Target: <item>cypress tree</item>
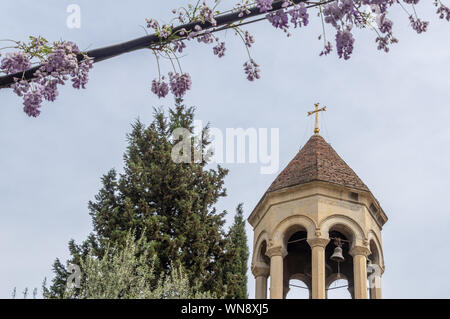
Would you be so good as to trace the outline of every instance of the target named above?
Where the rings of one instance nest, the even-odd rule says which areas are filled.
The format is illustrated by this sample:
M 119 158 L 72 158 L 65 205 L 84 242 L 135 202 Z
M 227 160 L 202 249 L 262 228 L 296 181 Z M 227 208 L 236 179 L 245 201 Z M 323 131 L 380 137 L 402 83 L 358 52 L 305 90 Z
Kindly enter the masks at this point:
M 174 108 L 170 109 L 168 117 L 161 109 L 155 109 L 154 120 L 147 128 L 138 119 L 132 126 L 132 131 L 128 135 L 128 146 L 124 155 L 124 171 L 120 175 L 113 169 L 102 177 L 102 187 L 93 201 L 88 204 L 89 213 L 92 218 L 93 231 L 83 243 L 77 244 L 73 241 L 68 242 L 71 257 L 64 265 L 58 258 L 53 265 L 55 277 L 49 290 L 46 290 L 46 296 L 57 298 L 63 296 L 68 275 L 67 268 L 68 264 L 77 264 L 87 256 L 88 252 L 102 259 L 109 243 L 124 244 L 128 231 L 133 230 L 137 239 L 144 233 L 151 248 L 150 256 L 155 256 L 155 273 L 170 273 L 171 265 L 179 265 L 184 268 L 191 283 L 197 285 L 203 290 L 222 296 L 226 290 L 226 281 L 232 270 L 224 271 L 228 266 L 234 253 L 230 251 L 230 242 L 223 228 L 225 221 L 225 212 L 217 212 L 214 206 L 219 198 L 226 196 L 223 180 L 229 171 L 219 166 L 214 169 L 206 169 L 207 162 L 206 158 L 188 163 L 175 163 L 172 158 L 172 151 L 182 138 L 173 138 L 172 134 L 176 128 L 183 127 L 193 134 L 194 108 L 184 106 L 181 99 L 177 99 Z M 191 136 L 191 158 L 193 161 L 195 152 L 204 153 L 209 145 L 207 127 L 195 138 Z M 241 243 L 245 237 L 232 230 L 230 236 L 241 236 Z M 241 288 L 239 296 L 247 289 Z
M 247 264 L 249 256 L 249 250 L 247 244 L 247 237 L 245 229 L 245 220 L 243 214 L 243 206 L 241 203 L 237 208 L 235 217 L 234 218 L 234 222 L 229 232 L 229 246 L 227 251 L 231 256 L 225 266 L 225 273 L 227 288 L 227 297 L 237 299 L 248 299 L 247 284 Z

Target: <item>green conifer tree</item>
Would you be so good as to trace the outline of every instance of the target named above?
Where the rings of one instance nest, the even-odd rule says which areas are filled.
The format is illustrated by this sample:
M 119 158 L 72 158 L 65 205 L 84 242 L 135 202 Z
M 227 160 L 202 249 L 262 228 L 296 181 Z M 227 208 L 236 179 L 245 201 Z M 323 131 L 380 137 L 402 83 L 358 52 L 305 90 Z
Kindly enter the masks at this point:
M 191 284 L 200 286 L 200 291 L 211 292 L 219 297 L 225 294 L 227 276 L 224 271 L 234 253 L 230 252 L 229 240 L 223 228 L 225 212 L 219 214 L 214 207 L 219 198 L 226 196 L 223 180 L 229 171 L 219 166 L 215 169 L 206 169 L 207 157 L 199 160 L 195 154 L 205 153 L 209 144 L 206 126 L 197 138 L 191 137 L 191 160 L 197 159 L 188 163 L 176 163 L 172 158 L 172 152 L 184 137 L 171 136 L 175 129 L 182 127 L 193 133 L 194 108 L 184 106 L 179 98 L 174 108 L 169 110 L 169 117 L 160 109 L 155 109 L 155 119 L 147 128 L 138 120 L 132 125 L 132 131 L 128 136 L 128 146 L 124 156 L 124 172 L 118 175 L 114 168 L 102 177 L 102 188 L 88 206 L 93 224 L 93 232 L 83 243 L 77 244 L 73 241 L 68 242 L 71 257 L 64 265 L 60 260 L 56 260 L 53 267 L 55 275 L 50 288 L 46 293 L 48 297 L 62 297 L 66 288 L 66 280 L 69 274 L 66 267 L 70 264 L 78 264 L 90 254 L 102 259 L 108 246 L 112 243 L 125 245 L 126 234 L 133 229 L 138 239 L 144 231 L 151 248 L 149 255 L 157 257 L 153 265 L 155 273 L 170 273 L 171 264 L 178 264 L 184 268 Z
M 227 252 L 232 256 L 228 260 L 227 264 L 224 266 L 227 288 L 227 297 L 237 299 L 248 299 L 247 284 L 247 270 L 248 268 L 247 264 L 249 256 L 249 252 L 247 244 L 247 238 L 245 228 L 245 220 L 243 214 L 243 206 L 241 203 L 237 208 L 235 217 L 234 218 L 234 222 L 229 233 L 229 245 Z

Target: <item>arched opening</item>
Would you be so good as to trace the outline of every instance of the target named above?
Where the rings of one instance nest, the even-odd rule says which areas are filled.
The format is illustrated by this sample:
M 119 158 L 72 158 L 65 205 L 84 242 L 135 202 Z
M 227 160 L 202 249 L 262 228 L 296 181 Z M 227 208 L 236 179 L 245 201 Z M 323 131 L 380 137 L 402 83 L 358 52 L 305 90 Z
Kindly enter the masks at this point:
M 371 254 L 368 257 L 368 263 L 371 263 L 375 264 L 380 265 L 380 253 L 378 250 L 378 248 L 374 240 L 371 240 L 369 246 Z
M 270 263 L 270 258 L 266 255 L 267 249 L 267 244 L 266 240 L 263 240 L 256 249 L 255 254 L 255 259 L 252 263 L 252 270 L 255 276 L 255 299 L 266 299 L 270 296 L 269 291 L 269 287 Z
M 311 295 L 310 293 L 311 287 L 311 249 L 306 240 L 307 238 L 307 231 L 303 228 L 299 226 L 295 226 L 294 228 L 289 229 L 285 236 L 285 240 L 287 255 L 284 259 L 284 278 L 283 282 L 284 286 L 285 298 L 294 299 L 302 299 L 304 298 L 309 299 Z
M 261 243 L 261 244 L 259 253 L 257 258 L 259 262 L 261 262 L 269 267 L 270 265 L 270 259 L 266 254 L 267 248 L 267 244 L 265 240 Z
M 327 299 L 352 299 L 352 295 L 349 289 L 348 279 L 341 275 L 340 276 L 340 277 L 330 282 L 327 286 L 326 291 L 327 295 Z
M 286 296 L 286 299 L 310 299 L 311 293 L 310 294 L 310 289 L 307 284 L 303 281 L 298 279 L 292 278 L 289 282 L 289 290 Z
M 352 232 L 344 226 L 337 225 L 330 229 L 329 234 L 330 241 L 326 247 L 325 252 L 326 291 L 328 299 L 351 299 L 353 294 L 353 259 L 349 252 L 352 246 L 354 236 Z M 338 246 L 339 248 L 340 246 L 343 260 L 336 259 L 336 254 L 339 254 Z

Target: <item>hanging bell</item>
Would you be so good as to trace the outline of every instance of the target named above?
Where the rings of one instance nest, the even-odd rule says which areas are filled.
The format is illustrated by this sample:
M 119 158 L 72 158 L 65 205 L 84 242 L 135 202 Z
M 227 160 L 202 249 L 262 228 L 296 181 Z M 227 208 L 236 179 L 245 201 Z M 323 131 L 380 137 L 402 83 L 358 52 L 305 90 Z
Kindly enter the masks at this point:
M 332 260 L 339 263 L 345 261 L 345 258 L 343 256 L 343 252 L 341 247 L 337 246 L 334 251 L 333 255 L 329 258 Z

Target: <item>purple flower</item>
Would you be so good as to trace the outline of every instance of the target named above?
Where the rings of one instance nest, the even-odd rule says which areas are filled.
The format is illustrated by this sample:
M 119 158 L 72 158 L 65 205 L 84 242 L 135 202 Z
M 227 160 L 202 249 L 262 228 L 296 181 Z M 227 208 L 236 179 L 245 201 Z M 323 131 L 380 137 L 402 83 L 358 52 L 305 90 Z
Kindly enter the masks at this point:
M 31 64 L 29 59 L 27 55 L 25 53 L 21 52 L 8 52 L 2 60 L 0 66 L 0 70 L 7 74 L 16 74 L 14 73 L 22 72 L 30 68 Z
M 215 20 L 213 10 L 210 8 L 205 4 L 203 4 L 203 6 L 200 11 L 200 17 L 201 17 L 203 21 L 207 21 L 211 23 L 212 26 L 216 26 L 217 25 L 217 21 Z
M 78 89 L 85 88 L 88 81 L 88 75 L 89 71 L 93 66 L 93 60 L 81 52 L 74 42 L 58 42 L 54 47 L 51 53 L 48 54 L 47 60 L 43 62 L 41 67 L 35 72 L 33 80 L 27 81 L 15 78 L 14 83 L 11 87 L 17 95 L 23 97 L 24 110 L 26 114 L 32 117 L 37 117 L 40 113 L 40 108 L 43 100 L 54 101 L 58 95 L 58 85 L 63 85 L 67 80 L 71 79 L 73 87 Z M 15 54 L 6 56 L 2 63 L 2 70 L 4 66 L 6 72 L 22 71 L 30 67 L 30 63 L 26 56 L 22 54 Z M 34 41 L 35 45 L 40 45 L 39 42 Z M 83 58 L 78 61 L 79 57 Z
M 73 71 L 72 75 L 72 79 L 73 87 L 77 89 L 81 88 L 85 89 L 89 78 L 88 76 L 89 70 L 93 68 L 93 60 L 90 58 L 86 56 L 82 62 L 80 62 L 79 66 Z
M 309 22 L 309 14 L 307 13 L 307 9 L 304 3 L 299 4 L 301 5 L 295 5 L 293 9 L 289 10 L 288 13 L 291 17 L 291 23 L 294 24 L 295 29 L 296 27 L 307 26 Z
M 190 75 L 187 73 L 180 74 L 178 73 L 173 74 L 172 72 L 169 73 L 170 83 L 170 88 L 175 97 L 180 98 L 184 96 L 187 91 L 191 89 L 192 81 Z
M 73 70 L 77 68 L 78 64 L 77 55 L 80 51 L 74 43 L 70 42 L 62 42 L 55 47 L 55 49 L 48 56 L 48 60 L 44 63 L 42 68 L 45 73 L 59 77 L 63 77 L 70 74 Z
M 253 81 L 260 78 L 259 71 L 260 73 L 259 65 L 252 59 L 250 60 L 244 64 L 244 70 L 248 80 L 251 81 Z
M 155 78 L 152 82 L 152 86 L 151 91 L 159 97 L 157 98 L 162 98 L 166 97 L 169 91 L 169 87 L 167 83 L 162 80 L 164 80 L 164 76 L 161 81 L 157 81 Z
M 156 30 L 159 26 L 159 24 L 156 20 L 152 19 L 146 19 L 147 27 L 147 28 L 154 29 Z
M 427 31 L 427 29 L 429 22 L 425 21 L 422 21 L 418 18 L 416 19 L 411 15 L 409 18 L 412 28 L 419 34 Z
M 47 100 L 52 102 L 56 100 L 56 98 L 59 94 L 57 88 L 58 81 L 53 79 L 54 80 L 48 80 L 46 84 L 42 86 L 41 93 L 43 98 Z
M 22 97 L 25 93 L 29 91 L 30 87 L 30 84 L 25 80 L 20 80 L 16 78 L 14 78 L 15 83 L 11 85 L 11 87 L 16 94 L 20 97 Z
M 269 22 L 276 28 L 279 28 L 285 30 L 290 26 L 288 25 L 289 19 L 287 13 L 283 10 L 277 10 L 279 11 L 269 13 L 266 17 Z
M 260 12 L 265 12 L 269 11 L 273 9 L 272 4 L 273 4 L 273 0 L 256 0 L 257 7 L 259 8 Z
M 186 43 L 185 45 L 184 41 L 180 40 L 175 40 L 177 41 L 173 41 L 173 45 L 174 45 L 173 49 L 175 52 L 182 53 L 184 49 L 185 47 L 186 49 Z
M 212 43 L 214 42 L 214 38 L 209 31 L 204 32 L 202 35 L 197 38 L 197 40 L 199 43 L 202 42 L 206 44 Z
M 389 52 L 389 44 L 397 43 L 399 41 L 394 37 L 393 36 L 391 31 L 384 36 L 380 36 L 376 38 L 376 43 L 378 44 L 377 48 L 378 50 L 382 50 L 386 52 Z
M 245 31 L 245 45 L 250 48 L 255 42 L 254 37 L 247 31 Z
M 336 47 L 339 58 L 345 57 L 344 58 L 345 60 L 349 59 L 353 51 L 353 47 L 354 39 L 352 34 L 348 28 L 347 30 L 343 31 L 338 31 L 336 35 Z
M 391 33 L 392 31 L 392 25 L 393 25 L 392 21 L 386 18 L 386 14 L 385 13 L 377 16 L 377 23 L 381 32 L 384 33 Z
M 437 10 L 436 12 L 439 16 L 440 19 L 444 19 L 444 18 L 448 21 L 450 21 L 450 9 L 443 4 L 441 2 L 440 5 Z M 437 7 L 437 2 L 436 5 Z
M 319 56 L 328 55 L 332 50 L 332 46 L 330 42 L 329 41 L 325 44 L 323 52 L 322 50 Z
M 160 30 L 160 34 L 159 34 L 161 38 L 166 39 L 171 35 L 171 31 L 169 27 L 165 26 L 162 26 L 164 27 Z
M 219 58 L 223 57 L 225 54 L 226 49 L 225 44 L 225 42 L 221 42 L 221 43 L 216 45 L 213 49 L 214 54 L 217 55 L 218 55 Z
M 238 16 L 241 17 L 245 16 L 244 15 L 244 14 L 248 15 L 252 12 L 248 9 L 248 4 L 239 4 L 239 2 L 236 6 L 237 11 L 239 12 Z
M 24 111 L 28 116 L 32 117 L 36 117 L 40 115 L 40 111 L 39 109 L 41 106 L 42 100 L 42 96 L 40 91 L 39 90 L 35 90 L 25 94 L 24 99 Z
M 346 20 L 352 20 L 353 14 L 353 0 L 339 0 L 326 5 L 325 4 L 323 12 L 325 22 L 330 24 L 337 29 L 340 28 L 339 24 L 346 16 Z M 387 0 L 380 0 L 385 1 Z

